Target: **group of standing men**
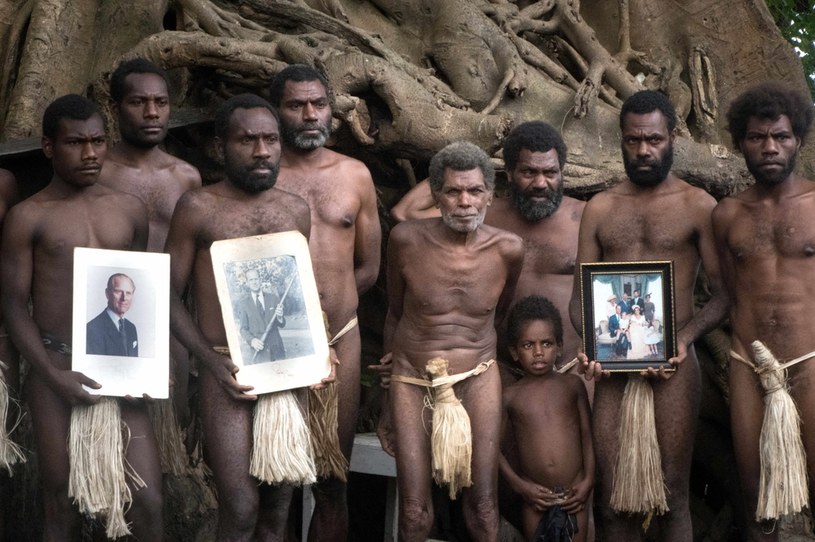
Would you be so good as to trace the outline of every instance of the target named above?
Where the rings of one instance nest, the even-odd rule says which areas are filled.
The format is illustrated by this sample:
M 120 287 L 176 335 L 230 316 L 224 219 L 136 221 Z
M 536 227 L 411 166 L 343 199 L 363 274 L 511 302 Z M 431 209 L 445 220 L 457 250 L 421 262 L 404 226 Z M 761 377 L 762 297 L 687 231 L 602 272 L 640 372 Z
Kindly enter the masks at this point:
M 171 323 L 176 342 L 171 345 L 176 404 L 183 420 L 186 412 L 186 385 L 190 355 L 197 363 L 205 453 L 219 496 L 218 540 L 283 540 L 291 488 L 260 485 L 249 474 L 253 401 L 251 387 L 238 385 L 233 376 L 239 368 L 212 348 L 227 344 L 208 250 L 213 241 L 296 229 L 309 238 L 319 293 L 331 334 L 354 321 L 359 294 L 372 286 L 379 269 L 380 230 L 372 179 L 364 164 L 324 148 L 332 124 L 328 83 L 316 70 L 298 64 L 280 72 L 270 88 L 275 106 L 252 94 L 228 99 L 215 114 L 216 143 L 225 168 L 226 180 L 204 187 L 196 169 L 159 148 L 167 133 L 170 99 L 166 74 L 151 63 L 139 59 L 122 63 L 111 76 L 112 108 L 118 119 L 121 140 L 109 153 L 103 120 L 95 104 L 74 94 L 56 99 L 44 112 L 42 147 L 55 172 L 47 187 L 13 208 L 4 220 L 2 305 L 10 337 L 30 366 L 23 393 L 31 412 L 43 487 L 45 540 L 74 540 L 78 535 L 78 515 L 69 498 L 67 436 L 72 405 L 95 404 L 101 396 L 89 394 L 82 385 L 99 390 L 100 384 L 70 369 L 72 291 L 73 247 L 165 251 L 171 255 Z M 137 540 L 163 540 L 161 477 L 156 441 L 143 400 L 121 401 L 122 417 L 131 435 L 125 458 L 147 485 L 133 491 L 133 502 L 125 515 Z M 350 456 L 358 404 L 360 341 L 358 327 L 351 327 L 333 347 L 342 362 L 336 372 L 340 409 L 338 433 L 343 454 Z M 315 485 L 316 506 L 310 540 L 344 539 L 348 530 L 344 483 L 328 478 Z M 181 297 L 187 295 L 195 309 L 194 320 Z M 10 369 L 6 373 L 13 388 L 16 382 Z
M 517 162 L 510 142 L 533 123 L 520 124 L 507 138 L 504 154 L 511 197 L 492 204 L 492 183 L 487 174 L 473 175 L 479 165 L 471 159 L 468 170 L 458 173 L 461 164 L 449 164 L 450 183 L 431 179 L 429 188 L 418 187 L 397 211 L 400 218 L 441 216 L 438 222 L 421 222 L 392 231 L 388 268 L 390 332 L 386 334 L 386 350 L 393 353 L 394 375 L 418 373 L 429 355 L 458 356 L 456 371 L 465 371 L 496 355 L 498 339 L 482 331 L 499 322 L 518 281 L 513 268 L 494 254 L 508 255 L 506 235 L 476 224 L 464 229 L 461 220 L 485 215 L 487 224 L 502 201 L 503 227 L 523 238 L 526 255 L 521 275 L 529 274 L 537 292 L 546 292 L 554 278 L 536 266 L 564 261 L 574 278 L 569 312 L 575 329 L 581 329 L 579 263 L 605 261 L 670 260 L 674 262 L 677 355 L 670 360 L 674 371 L 647 369 L 655 404 L 655 421 L 669 510 L 657 520 L 663 540 L 692 540 L 689 494 L 690 466 L 701 391 L 701 378 L 693 342 L 724 319 L 730 309 L 735 355 L 750 360 L 748 343 L 760 339 L 784 361 L 813 350 L 812 336 L 804 315 L 815 297 L 808 265 L 815 254 L 815 231 L 804 219 L 815 205 L 815 185 L 794 173 L 795 156 L 807 134 L 813 113 L 807 98 L 780 84 L 767 83 L 749 90 L 733 102 L 728 117 L 734 145 L 741 151 L 756 185 L 717 204 L 711 196 L 671 173 L 677 114 L 663 94 L 647 91 L 637 93 L 625 101 L 620 114 L 621 148 L 627 179 L 583 204 L 571 205 L 571 220 L 559 223 L 563 229 L 537 229 L 534 217 L 523 214 L 524 195 L 543 201 L 547 183 L 562 189 L 562 159 L 548 169 Z M 593 414 L 598 537 L 605 540 L 642 540 L 642 517 L 616 512 L 610 506 L 614 466 L 618 451 L 621 401 L 627 380 L 580 353 L 580 370 L 589 379 L 603 379 L 595 385 Z M 418 394 L 398 378 L 391 386 L 391 405 L 400 415 L 393 420 L 401 496 L 400 536 L 405 540 L 423 540 L 433 511 L 427 491 L 428 442 L 417 443 L 414 438 L 424 434 Z M 500 402 L 494 379 L 483 374 L 459 384 L 458 392 L 473 421 L 473 465 L 486 471 L 474 474 L 473 488 L 464 491 L 465 517 L 474 540 L 495 540 L 492 457 L 484 459 L 497 443 L 495 411 Z M 756 370 L 747 363 L 731 363 L 730 375 L 732 428 L 750 540 L 776 539 L 778 533 L 753 519 L 758 497 L 759 467 L 758 443 L 762 420 L 762 394 Z M 802 417 L 810 480 L 815 472 L 815 432 L 806 429 L 812 418 L 807 385 L 811 368 L 805 362 L 790 368 L 788 385 Z M 694 310 L 693 291 L 699 268 L 704 268 L 711 297 L 701 310 Z M 421 263 L 438 251 L 438 274 L 432 271 L 434 290 Z M 535 247 L 563 239 L 562 250 L 537 253 Z M 546 154 L 528 146 L 525 155 L 542 163 Z M 563 311 L 562 285 L 551 296 Z M 497 282 L 505 284 L 503 292 L 488 290 Z M 422 458 L 415 470 L 407 462 Z M 621 208 L 634 210 L 623 215 L 615 211 Z M 567 241 L 579 231 L 577 243 Z
M 759 338 L 783 360 L 814 348 L 804 312 L 815 300 L 809 273 L 815 253 L 815 230 L 804 219 L 815 206 L 813 185 L 793 172 L 795 156 L 808 131 L 813 111 L 805 99 L 781 86 L 766 84 L 747 92 L 734 103 L 729 114 L 731 133 L 757 183 L 751 189 L 720 202 L 671 173 L 676 115 L 667 100 L 657 92 L 639 92 L 626 101 L 619 116 L 626 180 L 584 203 L 563 195 L 564 142 L 544 123 L 522 123 L 506 138 L 504 155 L 512 197 L 493 201 L 494 173 L 486 155 L 472 145 L 458 142 L 440 151 L 431 164 L 429 190 L 441 217 L 403 223 L 392 231 L 388 249 L 388 310 L 384 349 L 392 356 L 394 377 L 422 377 L 427 359 L 444 356 L 453 374 L 485 368 L 454 386 L 473 423 L 473 484 L 463 495 L 466 522 L 473 540 L 497 540 L 498 523 L 496 498 L 501 382 L 494 366 L 500 339 L 494 328 L 514 301 L 529 294 L 545 294 L 580 330 L 578 263 L 662 259 L 674 261 L 677 354 L 673 372 L 647 370 L 654 391 L 656 422 L 670 511 L 659 519 L 664 540 L 690 540 L 689 470 L 701 385 L 693 341 L 720 322 L 730 305 L 734 353 L 749 360 L 748 343 Z M 373 182 L 365 165 L 325 148 L 331 125 L 331 104 L 327 81 L 311 67 L 293 66 L 282 71 L 271 85 L 271 105 L 255 95 L 240 95 L 226 101 L 215 116 L 216 141 L 227 179 L 203 188 L 195 168 L 161 150 L 169 114 L 167 80 L 162 71 L 142 60 L 123 64 L 111 78 L 111 93 L 123 140 L 108 153 L 102 118 L 93 103 L 74 95 L 55 100 L 44 113 L 42 145 L 55 173 L 48 187 L 11 209 L 3 225 L 2 310 L 11 338 L 31 367 L 24 389 L 32 417 L 44 490 L 46 540 L 73 539 L 78 519 L 68 497 L 68 458 L 65 450 L 71 406 L 98 401 L 81 386 L 101 386 L 70 368 L 71 282 L 73 247 L 166 251 L 171 255 L 171 305 L 176 386 L 184 388 L 190 355 L 197 360 L 205 450 L 219 496 L 218 540 L 283 539 L 291 488 L 259 485 L 249 474 L 253 394 L 233 378 L 239 368 L 213 348 L 227 344 L 208 250 L 213 241 L 295 229 L 309 238 L 319 293 L 331 334 L 354 323 L 359 294 L 371 287 L 379 272 L 380 233 Z M 423 389 L 397 378 L 389 390 L 400 491 L 400 540 L 424 540 L 432 522 L 430 451 Z M 614 513 L 609 504 L 624 381 L 581 353 L 579 367 L 588 379 L 606 377 L 594 388 L 594 444 L 597 460 L 598 533 L 606 540 L 641 539 L 641 518 Z M 136 491 L 127 515 L 139 540 L 162 540 L 160 469 L 155 440 L 143 402 L 122 402 L 122 416 L 132 435 L 126 458 L 148 485 Z M 735 449 L 748 511 L 756 508 L 761 396 L 754 371 L 736 362 L 730 371 Z M 350 454 L 358 406 L 360 340 L 357 326 L 337 341 L 340 445 L 347 458 Z M 344 483 L 325 479 L 318 484 L 310 540 L 344 539 L 348 530 Z M 815 474 L 815 432 L 807 429 L 814 400 L 805 392 L 812 370 L 805 362 L 790 369 L 790 389 L 802 415 L 810 474 Z M 712 298 L 695 313 L 692 292 L 700 265 L 704 268 Z M 579 355 L 578 334 L 566 325 L 564 359 Z M 753 538 L 768 537 L 758 524 L 750 524 Z M 183 301 L 187 291 L 196 310 L 194 319 Z

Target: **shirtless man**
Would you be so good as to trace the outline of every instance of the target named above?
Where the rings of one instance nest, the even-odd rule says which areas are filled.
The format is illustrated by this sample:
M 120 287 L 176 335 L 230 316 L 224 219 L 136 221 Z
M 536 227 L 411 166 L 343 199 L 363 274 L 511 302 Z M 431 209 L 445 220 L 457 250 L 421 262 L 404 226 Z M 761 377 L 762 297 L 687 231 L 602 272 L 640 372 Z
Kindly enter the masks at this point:
M 140 198 L 147 208 L 149 221 L 148 251 L 161 252 L 164 248 L 171 217 L 177 201 L 183 193 L 201 186 L 201 178 L 196 168 L 164 151 L 160 146 L 166 138 L 170 112 L 170 102 L 166 72 L 145 59 L 137 58 L 121 63 L 110 77 L 110 92 L 113 112 L 117 118 L 121 140 L 109 152 L 100 176 L 100 183 Z M 189 368 L 187 351 L 171 335 L 170 352 L 173 363 L 173 395 L 176 412 L 183 427 L 187 418 L 187 384 Z
M 563 195 L 563 169 L 567 155 L 566 145 L 555 129 L 543 121 L 524 122 L 512 129 L 504 142 L 503 153 L 510 190 L 510 198 L 497 198 L 488 210 L 485 223 L 514 233 L 524 240 L 525 252 L 524 265 L 515 295 L 515 300 L 531 295 L 540 295 L 551 300 L 559 310 L 564 321 L 568 321 L 567 309 L 572 292 L 579 226 L 585 202 Z M 398 220 L 439 216 L 438 210 L 433 203 L 427 183 L 423 181 L 392 209 L 391 215 Z M 573 359 L 581 347 L 580 337 L 571 326 L 565 326 L 562 361 L 566 364 Z
M 732 350 L 743 359 L 753 364 L 751 342 L 761 340 L 781 363 L 809 353 L 809 358 L 787 369 L 789 389 L 802 419 L 802 438 L 806 450 L 811 496 L 815 477 L 815 400 L 811 387 L 815 372 L 811 353 L 815 348 L 815 339 L 807 315 L 815 304 L 815 228 L 811 218 L 815 205 L 815 184 L 793 172 L 796 156 L 808 133 L 814 112 L 808 97 L 778 83 L 766 83 L 748 90 L 733 102 L 727 114 L 734 147 L 740 150 L 756 183 L 745 191 L 722 200 L 713 212 L 713 226 L 719 250 L 723 276 L 731 301 Z M 752 368 L 733 357 L 729 370 L 731 424 L 736 457 L 750 530 L 750 540 L 777 540 L 777 529 L 771 535 L 772 525 L 760 525 L 754 521 L 759 485 L 759 438 L 763 417 L 763 394 L 758 377 Z
M 278 108 L 281 125 L 282 151 L 279 188 L 300 196 L 308 202 L 311 212 L 312 233 L 309 245 L 322 308 L 327 314 L 330 333 L 335 336 L 355 319 L 359 296 L 373 285 L 379 273 L 381 236 L 374 185 L 368 170 L 362 162 L 337 153 L 324 147 L 330 133 L 332 111 L 327 81 L 312 67 L 294 64 L 281 71 L 270 85 L 271 102 Z M 338 431 L 341 450 L 350 459 L 359 408 L 361 345 L 359 327 L 355 325 L 333 346 L 341 363 L 336 371 L 339 396 Z M 316 504 L 308 539 L 336 542 L 347 538 L 348 518 L 345 484 L 333 479 L 320 481 L 313 487 Z
M 253 406 L 257 397 L 250 394 L 252 386 L 239 385 L 233 376 L 239 369 L 229 358 L 214 352 L 213 347 L 227 345 L 226 334 L 216 291 L 209 247 L 215 241 L 298 229 L 308 238 L 310 227 L 309 208 L 302 198 L 275 188 L 281 151 L 276 113 L 266 101 L 254 95 L 244 94 L 226 100 L 216 114 L 217 143 L 225 164 L 226 180 L 182 195 L 174 212 L 165 249 L 171 256 L 171 322 L 173 333 L 198 361 L 201 399 L 199 409 L 203 431 L 206 461 L 212 470 L 219 501 L 219 519 L 216 539 L 220 541 L 282 541 L 292 492 L 290 486 L 261 484 L 249 474 L 252 439 Z M 189 284 L 196 311 L 196 322 L 192 318 L 181 299 Z
M 567 155 L 566 145 L 555 129 L 544 122 L 527 122 L 514 127 L 504 142 L 503 153 L 510 189 L 510 197 L 495 200 L 487 214 L 485 223 L 518 234 L 524 241 L 524 265 L 515 294 L 515 301 L 530 295 L 538 295 L 548 298 L 561 312 L 561 318 L 568 322 L 567 310 L 572 290 L 580 220 L 585 206 L 585 202 L 563 195 L 563 169 Z M 581 345 L 580 337 L 571 326 L 565 326 L 562 350 L 562 362 L 567 363 L 575 357 Z
M 671 172 L 676 114 L 663 94 L 644 90 L 633 95 L 624 103 L 620 115 L 622 157 L 628 178 L 612 188 L 593 197 L 587 204 L 580 227 L 577 262 L 661 260 L 674 260 L 677 356 L 669 360 L 677 370 L 673 373 L 649 369 L 654 396 L 656 430 L 660 448 L 669 512 L 655 519 L 662 522 L 662 539 L 670 541 L 691 540 L 692 533 L 688 499 L 689 475 L 701 387 L 699 367 L 692 342 L 721 321 L 727 309 L 726 295 L 721 284 L 710 216 L 716 201 L 703 190 L 690 186 Z M 616 513 L 609 507 L 614 464 L 618 451 L 618 433 L 620 425 L 620 406 L 627 379 L 625 375 L 616 374 L 596 384 L 593 413 L 595 449 L 598 471 L 598 531 L 604 540 L 642 540 L 642 517 Z M 708 278 L 712 297 L 702 310 L 694 315 L 693 290 L 700 262 Z M 570 310 L 573 325 L 580 330 L 581 319 L 578 267 Z M 581 354 L 587 379 L 603 374 L 601 365 Z
M 432 411 L 424 406 L 426 388 L 399 381 L 398 376 L 423 377 L 427 361 L 438 356 L 449 360 L 449 374 L 463 373 L 496 356 L 495 322 L 501 320 L 512 298 L 523 261 L 522 240 L 514 234 L 482 224 L 494 187 L 494 171 L 486 154 L 471 143 L 454 143 L 437 153 L 430 165 L 430 180 L 433 196 L 441 211 L 442 218 L 403 222 L 392 230 L 388 246 L 388 312 L 385 325 L 385 351 L 392 353 L 393 380 L 388 391 L 393 419 L 399 489 L 399 539 L 406 542 L 425 541 L 432 526 L 430 428 Z M 498 537 L 497 484 L 498 441 L 501 419 L 501 385 L 497 367 L 492 366 L 484 372 L 456 384 L 454 390 L 469 414 L 472 430 L 472 486 L 463 490 L 462 501 L 466 526 L 473 540 L 496 542 Z
M 43 190 L 11 209 L 4 224 L 0 269 L 2 281 L 2 311 L 11 337 L 30 366 L 24 391 L 31 413 L 43 489 L 44 509 L 44 540 L 76 540 L 79 516 L 68 496 L 69 461 L 66 447 L 72 405 L 97 403 L 101 396 L 89 394 L 81 385 L 100 390 L 100 385 L 83 374 L 71 370 L 70 341 L 72 330 L 73 251 L 76 246 L 122 250 L 145 250 L 148 232 L 148 221 L 144 205 L 136 198 L 96 183 L 107 151 L 103 120 L 95 105 L 84 97 L 69 95 L 55 100 L 44 112 L 42 147 L 54 170 L 53 178 Z M 161 478 L 158 451 L 145 404 L 140 401 L 121 401 L 121 415 L 131 434 L 126 453 L 128 462 L 147 484 L 145 488 L 133 490 L 133 502 L 126 515 L 138 540 L 161 540 L 163 536 Z M 34 313 L 29 315 L 29 299 Z

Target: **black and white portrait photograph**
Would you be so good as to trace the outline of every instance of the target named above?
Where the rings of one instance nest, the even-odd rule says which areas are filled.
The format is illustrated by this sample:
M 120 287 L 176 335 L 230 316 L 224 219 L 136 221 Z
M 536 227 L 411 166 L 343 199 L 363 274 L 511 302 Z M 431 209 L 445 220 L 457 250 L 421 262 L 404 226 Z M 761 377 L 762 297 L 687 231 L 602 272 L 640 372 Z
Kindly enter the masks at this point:
M 306 240 L 299 232 L 284 232 L 247 238 L 213 242 L 211 252 L 217 288 L 227 335 L 230 357 L 241 369 L 236 376 L 241 383 L 252 385 L 259 394 L 309 385 L 317 382 L 329 373 L 327 339 Z

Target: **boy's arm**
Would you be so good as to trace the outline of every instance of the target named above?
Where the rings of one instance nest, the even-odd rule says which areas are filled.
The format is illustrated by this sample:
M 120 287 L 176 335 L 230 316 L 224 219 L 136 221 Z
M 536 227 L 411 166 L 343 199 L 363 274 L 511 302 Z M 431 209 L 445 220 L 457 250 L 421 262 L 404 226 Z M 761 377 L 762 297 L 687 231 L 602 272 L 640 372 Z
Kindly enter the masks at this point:
M 586 390 L 584 385 L 578 377 L 574 377 L 572 385 L 576 386 L 578 396 L 577 405 L 580 421 L 581 449 L 583 461 L 582 478 L 573 486 L 569 496 L 561 505 L 566 512 L 574 513 L 583 509 L 594 485 L 595 461 L 593 446 L 591 422 L 591 411 Z
M 0 265 L 0 281 L 3 285 L 2 294 L 2 310 L 9 336 L 25 358 L 54 391 L 58 395 L 71 405 L 82 404 L 94 404 L 100 400 L 102 396 L 89 394 L 82 386 L 98 389 L 102 386 L 80 372 L 59 369 L 52 363 L 40 337 L 40 331 L 29 311 L 28 307 L 33 277 L 33 244 L 34 226 L 28 225 L 19 208 L 10 213 L 3 230 L 2 254 Z

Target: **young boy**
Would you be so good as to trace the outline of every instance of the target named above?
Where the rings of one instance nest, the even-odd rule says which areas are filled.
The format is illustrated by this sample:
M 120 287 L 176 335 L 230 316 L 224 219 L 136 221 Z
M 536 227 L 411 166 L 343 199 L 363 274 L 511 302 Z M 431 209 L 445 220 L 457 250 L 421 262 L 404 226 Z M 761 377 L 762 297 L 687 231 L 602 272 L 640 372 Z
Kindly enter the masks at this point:
M 500 460 L 500 470 L 512 489 L 523 498 L 521 514 L 524 536 L 533 542 L 570 540 L 586 541 L 589 497 L 593 484 L 595 469 L 588 397 L 584 386 L 578 376 L 557 373 L 554 368 L 562 350 L 562 324 L 559 312 L 548 299 L 538 296 L 527 296 L 517 303 L 509 314 L 507 331 L 510 354 L 525 374 L 523 378 L 504 389 L 504 430 L 512 432 L 518 454 L 520 472 L 515 472 L 502 453 Z

